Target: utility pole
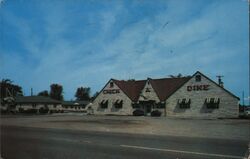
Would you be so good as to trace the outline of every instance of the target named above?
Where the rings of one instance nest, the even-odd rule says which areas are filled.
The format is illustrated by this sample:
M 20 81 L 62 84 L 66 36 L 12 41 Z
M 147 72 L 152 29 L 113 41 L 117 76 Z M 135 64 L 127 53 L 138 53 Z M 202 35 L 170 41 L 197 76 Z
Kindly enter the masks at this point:
M 31 96 L 33 96 L 33 88 L 31 88 Z
M 242 93 L 242 104 L 244 107 L 244 90 Z

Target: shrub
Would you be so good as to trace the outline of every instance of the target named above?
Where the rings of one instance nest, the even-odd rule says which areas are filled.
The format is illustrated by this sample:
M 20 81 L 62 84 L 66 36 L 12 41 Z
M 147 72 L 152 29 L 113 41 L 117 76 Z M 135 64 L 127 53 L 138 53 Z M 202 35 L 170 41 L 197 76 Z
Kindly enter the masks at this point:
M 151 116 L 157 117 L 161 116 L 161 112 L 159 110 L 155 110 L 151 112 Z
M 18 109 L 19 113 L 24 113 L 24 109 L 22 108 L 20 108 Z
M 133 111 L 133 115 L 136 116 L 143 116 L 144 115 L 144 111 L 139 109 L 135 109 L 137 110 Z
M 1 109 L 0 113 L 1 111 L 1 114 L 7 114 L 9 112 L 6 110 Z
M 42 106 L 39 110 L 40 115 L 41 114 L 45 114 L 48 113 L 49 109 L 48 108 L 44 108 Z
M 37 112 L 37 110 L 35 109 L 26 109 L 28 110 L 24 110 L 23 113 L 30 114 L 36 114 Z

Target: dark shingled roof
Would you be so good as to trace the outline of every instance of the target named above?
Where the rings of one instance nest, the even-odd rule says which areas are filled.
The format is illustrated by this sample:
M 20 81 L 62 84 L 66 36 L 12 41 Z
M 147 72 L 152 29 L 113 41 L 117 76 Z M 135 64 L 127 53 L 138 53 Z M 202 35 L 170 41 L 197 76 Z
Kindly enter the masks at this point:
M 149 81 L 156 93 L 161 101 L 163 101 L 165 100 L 191 78 L 192 77 L 183 77 L 181 78 L 171 78 L 153 79 L 149 79 Z M 113 80 L 118 87 L 133 101 L 137 101 L 141 92 L 145 85 L 147 81 L 148 80 L 132 81 L 134 80 L 129 81 L 119 80 Z
M 192 77 L 183 77 L 181 78 L 171 78 L 155 79 L 149 79 L 150 82 L 153 88 L 161 101 L 165 100 L 171 95 L 185 83 Z
M 119 80 L 113 80 L 118 87 L 133 101 L 137 101 L 141 92 L 145 85 L 146 81 L 146 80 L 135 81 L 133 80 L 129 81 Z
M 15 102 L 18 103 L 48 103 L 55 104 L 59 104 L 62 102 L 57 100 L 56 100 L 49 98 L 51 97 L 37 96 L 18 96 L 17 98 L 16 96 Z

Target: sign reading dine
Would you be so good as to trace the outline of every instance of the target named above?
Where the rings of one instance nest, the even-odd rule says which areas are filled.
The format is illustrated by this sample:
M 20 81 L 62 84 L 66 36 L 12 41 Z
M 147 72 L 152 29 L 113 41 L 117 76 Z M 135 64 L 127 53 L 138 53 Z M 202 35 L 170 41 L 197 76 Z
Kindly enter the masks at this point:
M 120 93 L 120 90 L 118 89 L 113 89 L 111 90 L 103 90 L 103 94 L 113 94 Z
M 187 91 L 205 91 L 209 90 L 209 85 L 193 85 L 191 86 L 187 86 Z

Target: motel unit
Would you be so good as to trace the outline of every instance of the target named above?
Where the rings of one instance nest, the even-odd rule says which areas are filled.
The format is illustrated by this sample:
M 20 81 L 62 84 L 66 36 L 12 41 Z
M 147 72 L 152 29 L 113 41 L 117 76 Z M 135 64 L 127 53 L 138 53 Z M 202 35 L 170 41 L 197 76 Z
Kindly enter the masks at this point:
M 58 112 L 62 111 L 62 106 L 61 101 L 56 100 L 49 98 L 51 97 L 37 96 L 17 96 L 15 99 L 16 111 L 19 112 L 32 110 L 37 111 L 37 113 L 43 109 L 48 109 L 50 113 L 51 112 Z
M 66 112 L 87 112 L 86 106 L 91 102 L 88 101 L 63 101 L 62 103 L 62 107 L 65 113 Z

